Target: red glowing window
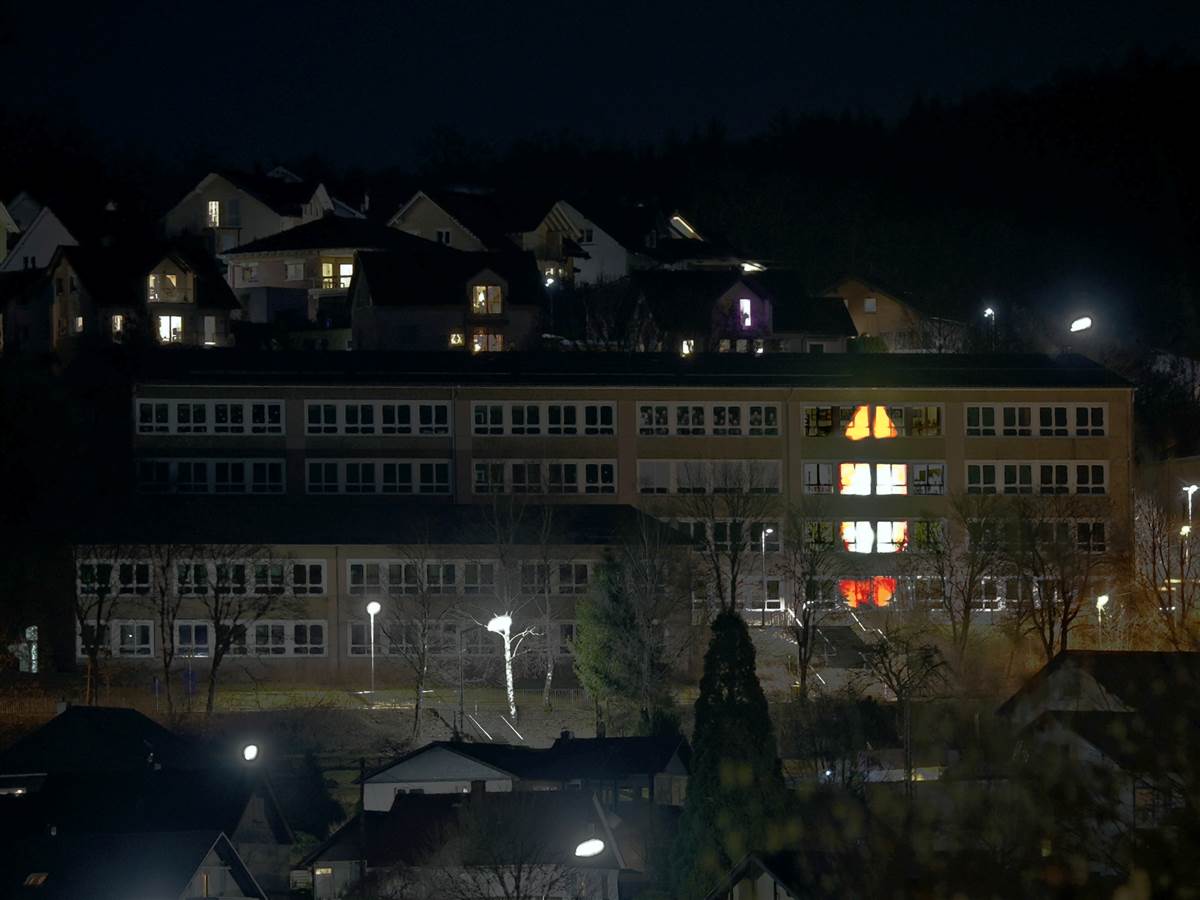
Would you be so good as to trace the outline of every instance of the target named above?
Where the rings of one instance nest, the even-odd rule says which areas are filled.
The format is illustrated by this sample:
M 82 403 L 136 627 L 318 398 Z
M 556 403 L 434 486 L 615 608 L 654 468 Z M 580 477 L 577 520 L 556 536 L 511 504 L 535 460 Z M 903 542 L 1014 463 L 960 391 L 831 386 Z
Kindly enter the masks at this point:
M 895 595 L 897 578 L 885 576 L 854 579 L 840 579 L 838 583 L 839 593 L 850 608 L 861 608 L 882 607 L 890 605 Z

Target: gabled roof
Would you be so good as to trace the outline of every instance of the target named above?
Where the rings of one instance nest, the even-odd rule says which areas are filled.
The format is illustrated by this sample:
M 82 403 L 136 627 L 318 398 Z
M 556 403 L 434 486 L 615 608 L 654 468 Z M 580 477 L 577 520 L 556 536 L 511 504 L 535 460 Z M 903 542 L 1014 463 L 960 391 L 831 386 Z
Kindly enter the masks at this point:
M 857 891 L 850 891 L 837 870 L 836 860 L 831 854 L 810 850 L 797 849 L 769 854 L 750 853 L 737 863 L 729 874 L 707 896 L 707 900 L 718 900 L 727 896 L 734 886 L 744 879 L 754 880 L 765 874 L 782 893 L 773 896 L 792 898 L 796 900 L 815 900 L 819 898 L 840 898 L 857 895 Z
M 0 202 L 0 239 L 3 239 L 5 232 L 13 233 L 20 231 L 20 227 L 12 216 L 3 202 Z
M 414 243 L 427 244 L 431 243 L 399 230 L 362 219 L 349 218 L 328 213 L 321 218 L 233 248 L 222 252 L 221 256 L 316 250 L 376 250 L 412 248 L 416 251 L 423 250 Z
M 1159 731 L 1139 713 L 1103 711 L 1050 711 L 1043 712 L 1021 732 L 1035 735 L 1052 725 L 1058 725 L 1081 738 L 1126 772 L 1166 774 L 1178 771 L 1178 765 L 1181 761 L 1181 745 L 1169 735 Z
M 224 178 L 240 189 L 254 197 L 281 216 L 296 217 L 302 215 L 304 205 L 311 201 L 319 186 L 319 182 L 308 180 L 298 180 L 255 173 L 249 173 L 232 170 L 222 170 L 213 174 Z
M 279 497 L 263 497 L 251 507 L 227 497 L 138 497 L 79 516 L 74 533 L 79 543 L 153 543 L 161 541 L 236 544 L 253 547 L 272 543 L 310 545 L 345 543 L 417 547 L 428 544 L 494 545 L 498 539 L 492 516 L 499 516 L 505 527 L 507 541 L 527 545 L 539 545 L 542 506 L 534 505 L 493 508 L 482 504 L 453 504 L 439 499 L 383 497 L 316 497 L 286 495 Z M 580 546 L 611 545 L 636 528 L 664 528 L 656 520 L 631 506 L 612 504 L 553 505 L 552 509 L 556 544 Z M 673 531 L 669 535 L 684 544 L 686 537 Z
M 418 190 L 396 213 L 388 223 L 394 225 L 414 203 L 423 198 L 438 206 L 461 227 L 492 251 L 512 250 L 517 246 L 511 236 L 536 229 L 555 204 L 551 197 L 523 193 L 500 194 L 490 191 L 468 190 L 429 190 Z
M 945 317 L 939 317 L 932 314 L 922 303 L 913 300 L 909 292 L 884 285 L 874 278 L 867 278 L 855 273 L 844 273 L 831 283 L 826 289 L 821 292 L 822 296 L 831 297 L 839 296 L 837 292 L 841 285 L 850 280 L 858 281 L 875 292 L 886 295 L 921 315 L 935 319 L 941 318 L 947 321 L 953 321 Z
M 77 244 L 78 242 L 62 222 L 49 207 L 43 207 L 27 228 L 22 231 L 15 245 L 10 247 L 8 255 L 0 263 L 0 267 L 5 267 L 10 271 L 20 266 L 24 248 L 35 243 L 43 232 L 58 233 L 58 246 Z
M 246 897 L 266 898 L 227 838 L 217 831 L 185 831 L 118 834 L 83 834 L 44 836 L 8 846 L 0 854 L 0 895 L 9 898 L 35 898 L 41 900 L 152 900 L 182 896 L 209 853 L 215 850 Z M 33 873 L 45 874 L 44 881 L 26 886 L 26 882 Z
M 184 241 L 176 241 L 168 245 L 164 256 L 169 257 L 186 270 L 190 270 L 196 277 L 196 291 L 195 304 L 198 308 L 228 310 L 241 310 L 241 305 L 225 278 L 215 258 L 203 250 Z
M 676 333 L 701 333 L 707 335 L 712 328 L 714 304 L 725 293 L 739 284 L 744 285 L 750 293 L 758 294 L 738 269 L 727 270 L 639 271 L 630 276 L 631 285 L 636 295 L 644 301 L 656 324 L 662 331 Z
M 136 710 L 121 708 L 71 706 L 38 729 L 19 740 L 0 755 L 0 774 L 57 773 L 142 772 L 152 761 L 168 767 L 193 767 L 198 761 L 193 744 L 174 734 Z
M 806 288 L 805 280 L 802 274 L 793 270 L 773 268 L 747 275 L 745 280 L 771 301 L 773 333 L 778 334 L 801 333 L 852 337 L 858 334 L 845 305 L 839 299 L 827 297 L 813 297 Z
M 504 253 L 455 251 L 421 239 L 415 239 L 425 247 L 410 245 L 392 250 L 359 252 L 351 292 L 355 294 L 357 282 L 364 278 L 374 306 L 466 306 L 468 282 L 482 273 L 492 272 L 508 283 L 507 305 L 541 306 L 545 300 L 544 286 L 532 254 L 514 251 Z
M 1151 721 L 1162 720 L 1179 709 L 1179 699 L 1194 697 L 1200 685 L 1200 653 L 1186 652 L 1070 650 L 1058 655 L 1030 678 L 1017 692 L 1000 706 L 998 712 L 1003 715 L 1012 712 L 1019 700 L 1029 696 L 1050 678 L 1071 667 L 1088 674 L 1108 693 L 1116 697 L 1130 709 L 1141 713 Z

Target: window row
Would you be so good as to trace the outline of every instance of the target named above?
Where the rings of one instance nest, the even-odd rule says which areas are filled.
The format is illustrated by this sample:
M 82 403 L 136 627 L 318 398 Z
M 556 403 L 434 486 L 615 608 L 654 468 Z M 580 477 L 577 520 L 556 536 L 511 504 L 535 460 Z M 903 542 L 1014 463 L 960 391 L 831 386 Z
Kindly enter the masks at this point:
M 249 624 L 233 626 L 228 654 L 238 656 L 325 656 L 327 652 L 327 623 L 323 620 L 261 620 Z M 105 655 L 133 657 L 150 657 L 156 654 L 154 621 L 141 620 L 111 622 L 108 633 L 100 635 L 99 644 Z M 199 620 L 177 620 L 175 624 L 175 646 L 177 655 L 184 658 L 207 658 L 213 655 L 215 633 L 211 622 Z M 77 634 L 77 655 L 83 657 L 94 642 L 94 625 L 85 625 Z
M 826 463 L 815 462 L 803 464 L 804 491 L 809 494 L 872 495 L 943 495 L 946 489 L 946 465 L 942 462 L 898 463 Z
M 804 433 L 806 437 L 820 437 L 843 436 L 851 440 L 895 438 L 899 436 L 920 437 L 937 437 L 943 435 L 943 407 L 939 405 L 902 405 L 839 404 L 804 406 Z
M 137 490 L 144 493 L 234 494 L 277 494 L 285 492 L 285 467 L 283 459 L 153 459 L 138 459 L 136 467 Z
M 425 648 L 434 655 L 480 657 L 501 657 L 504 645 L 499 637 L 470 621 L 448 620 L 377 620 L 374 635 L 376 656 L 400 655 L 404 656 Z M 577 623 L 569 621 L 551 622 L 551 645 L 559 656 L 573 656 Z M 348 646 L 349 654 L 353 656 L 368 656 L 371 651 L 371 634 L 369 621 L 353 621 L 349 623 Z M 539 642 L 543 639 L 540 635 L 532 638 Z
M 412 402 L 311 401 L 305 403 L 306 435 L 395 435 L 446 436 L 451 433 L 451 415 L 449 402 Z
M 614 435 L 616 431 L 616 408 L 614 403 L 547 402 L 518 403 L 507 402 L 503 403 L 472 403 L 472 431 L 475 435 L 498 436 L 506 435 L 519 436 L 591 436 Z
M 997 461 L 993 462 L 975 462 L 967 464 L 967 492 L 973 494 L 1105 494 L 1107 490 L 1107 463 L 1094 461 L 1057 461 L 1009 462 Z
M 306 491 L 311 494 L 404 494 L 449 495 L 451 482 L 449 460 L 389 459 L 324 459 L 306 462 Z
M 284 434 L 284 405 L 282 400 L 175 400 L 137 399 L 135 403 L 135 418 L 137 434 L 208 434 L 221 435 Z
M 394 596 L 434 594 L 494 595 L 497 590 L 497 578 L 504 579 L 504 569 L 495 562 L 483 561 L 430 561 L 422 562 L 398 560 L 352 560 L 348 562 L 347 581 L 350 595 L 376 596 L 386 594 Z M 520 562 L 513 575 L 523 593 L 572 595 L 587 593 L 591 580 L 592 564 L 585 562 Z
M 473 491 L 477 494 L 616 494 L 616 461 L 600 460 L 512 461 L 504 460 L 474 460 L 473 465 Z
M 638 487 L 641 494 L 776 494 L 780 492 L 782 463 L 777 460 L 641 460 L 638 464 Z
M 780 434 L 780 414 L 778 405 L 755 403 L 686 403 L 680 402 L 662 403 L 638 402 L 638 434 L 644 436 L 664 436 L 671 435 L 694 436 L 776 436 Z
M 323 562 L 306 560 L 227 562 L 221 563 L 179 560 L 168 562 L 165 567 L 174 574 L 174 590 L 181 596 L 232 595 L 320 595 L 326 592 L 325 566 Z M 80 596 L 146 596 L 160 586 L 159 564 L 144 560 L 126 560 L 112 561 L 88 560 L 79 562 L 77 568 L 77 591 Z
M 782 534 L 781 525 L 779 521 L 703 520 L 681 518 L 674 520 L 674 525 L 690 537 L 694 544 L 701 547 L 710 547 L 721 552 L 740 551 L 756 551 L 770 553 L 778 552 L 782 545 Z
M 1106 435 L 1107 404 L 1078 404 L 1074 405 L 971 405 L 966 407 L 966 435 L 970 437 L 1003 436 L 1076 437 Z
M 1107 524 L 1105 520 L 1072 518 L 1031 521 L 1004 520 L 995 522 L 972 522 L 969 526 L 969 536 L 972 543 L 987 543 L 1009 552 L 1023 548 L 1074 550 L 1085 553 L 1102 553 L 1107 551 Z

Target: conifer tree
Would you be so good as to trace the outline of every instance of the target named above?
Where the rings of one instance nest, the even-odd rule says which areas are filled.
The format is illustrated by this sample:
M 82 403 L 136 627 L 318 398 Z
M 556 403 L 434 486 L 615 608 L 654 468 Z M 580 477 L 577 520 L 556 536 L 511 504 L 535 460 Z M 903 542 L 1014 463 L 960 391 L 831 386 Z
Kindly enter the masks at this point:
M 725 610 L 713 621 L 711 642 L 707 652 L 695 712 L 692 764 L 685 804 L 675 847 L 675 897 L 701 898 L 749 851 L 771 852 L 782 848 L 797 831 L 789 820 L 787 795 L 777 756 L 776 743 L 766 699 L 756 675 L 754 648 L 744 621 L 736 614 Z

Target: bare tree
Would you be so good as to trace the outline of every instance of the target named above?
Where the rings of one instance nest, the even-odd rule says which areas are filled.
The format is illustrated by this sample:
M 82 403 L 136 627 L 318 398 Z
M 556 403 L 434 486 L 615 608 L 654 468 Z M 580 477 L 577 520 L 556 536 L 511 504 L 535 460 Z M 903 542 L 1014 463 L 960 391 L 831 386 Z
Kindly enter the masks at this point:
M 136 548 L 122 545 L 87 544 L 72 546 L 76 585 L 73 609 L 80 647 L 86 660 L 84 694 L 85 705 L 98 704 L 101 658 L 112 652 L 112 625 L 117 604 L 122 594 L 135 596 L 145 592 L 141 586 L 149 581 L 149 565 L 137 557 Z
M 162 687 L 166 702 L 168 716 L 174 717 L 174 699 L 171 674 L 177 651 L 177 623 L 185 598 L 184 584 L 190 584 L 193 577 L 198 574 L 206 580 L 206 570 L 201 573 L 192 568 L 181 571 L 181 567 L 187 567 L 195 554 L 191 545 L 165 543 L 149 545 L 145 548 L 144 557 L 150 571 L 149 590 L 142 600 L 155 619 L 159 634 L 159 658 L 162 674 Z
M 1026 631 L 1036 636 L 1047 661 L 1068 649 L 1070 634 L 1087 601 L 1093 598 L 1098 581 L 1109 569 L 1110 536 L 1106 533 L 1103 521 L 1095 518 L 1095 509 L 1083 502 L 1092 499 L 1069 495 L 1051 495 L 1042 497 L 1020 497 L 1015 500 L 1005 537 L 1005 554 L 1013 571 L 1030 588 L 1008 605 Z
M 719 611 L 739 612 L 743 596 L 759 562 L 758 529 L 778 515 L 778 481 L 768 477 L 765 466 L 753 461 L 720 461 L 711 463 L 698 461 L 682 466 L 681 482 L 685 483 L 675 505 L 676 512 L 689 524 L 693 538 L 698 580 L 711 592 Z
M 1124 611 L 1126 616 L 1144 612 L 1168 644 L 1178 650 L 1195 650 L 1200 648 L 1200 560 L 1190 526 L 1160 494 L 1144 492 L 1135 497 L 1132 577 L 1136 609 Z
M 916 523 L 904 560 L 906 567 L 934 581 L 932 593 L 949 624 L 955 669 L 961 673 L 976 616 L 982 604 L 984 578 L 996 576 L 1003 564 L 1002 543 L 1004 521 L 1002 499 L 996 495 L 960 494 L 949 498 L 949 515 L 945 520 L 929 519 Z
M 892 696 L 900 707 L 906 779 L 906 795 L 911 802 L 913 777 L 912 710 L 913 701 L 931 696 L 944 682 L 945 661 L 940 651 L 933 645 L 922 640 L 920 635 L 912 631 L 898 629 L 885 631 L 879 640 L 869 645 L 861 652 L 868 676 Z
M 205 566 L 206 583 L 197 595 L 213 633 L 213 642 L 205 709 L 210 716 L 213 711 L 220 669 L 227 657 L 247 653 L 250 642 L 250 630 L 261 620 L 273 615 L 287 615 L 296 608 L 292 567 L 285 560 L 272 557 L 263 546 L 238 544 L 207 544 L 197 547 L 196 564 Z
M 786 514 L 782 542 L 783 553 L 782 568 L 792 588 L 791 606 L 786 610 L 786 631 L 797 646 L 797 674 L 801 701 L 808 700 L 808 678 L 817 646 L 816 637 L 820 624 L 836 610 L 835 599 L 828 593 L 832 577 L 842 566 L 832 522 L 824 518 L 825 505 L 821 497 L 809 497 L 800 503 L 789 507 Z

